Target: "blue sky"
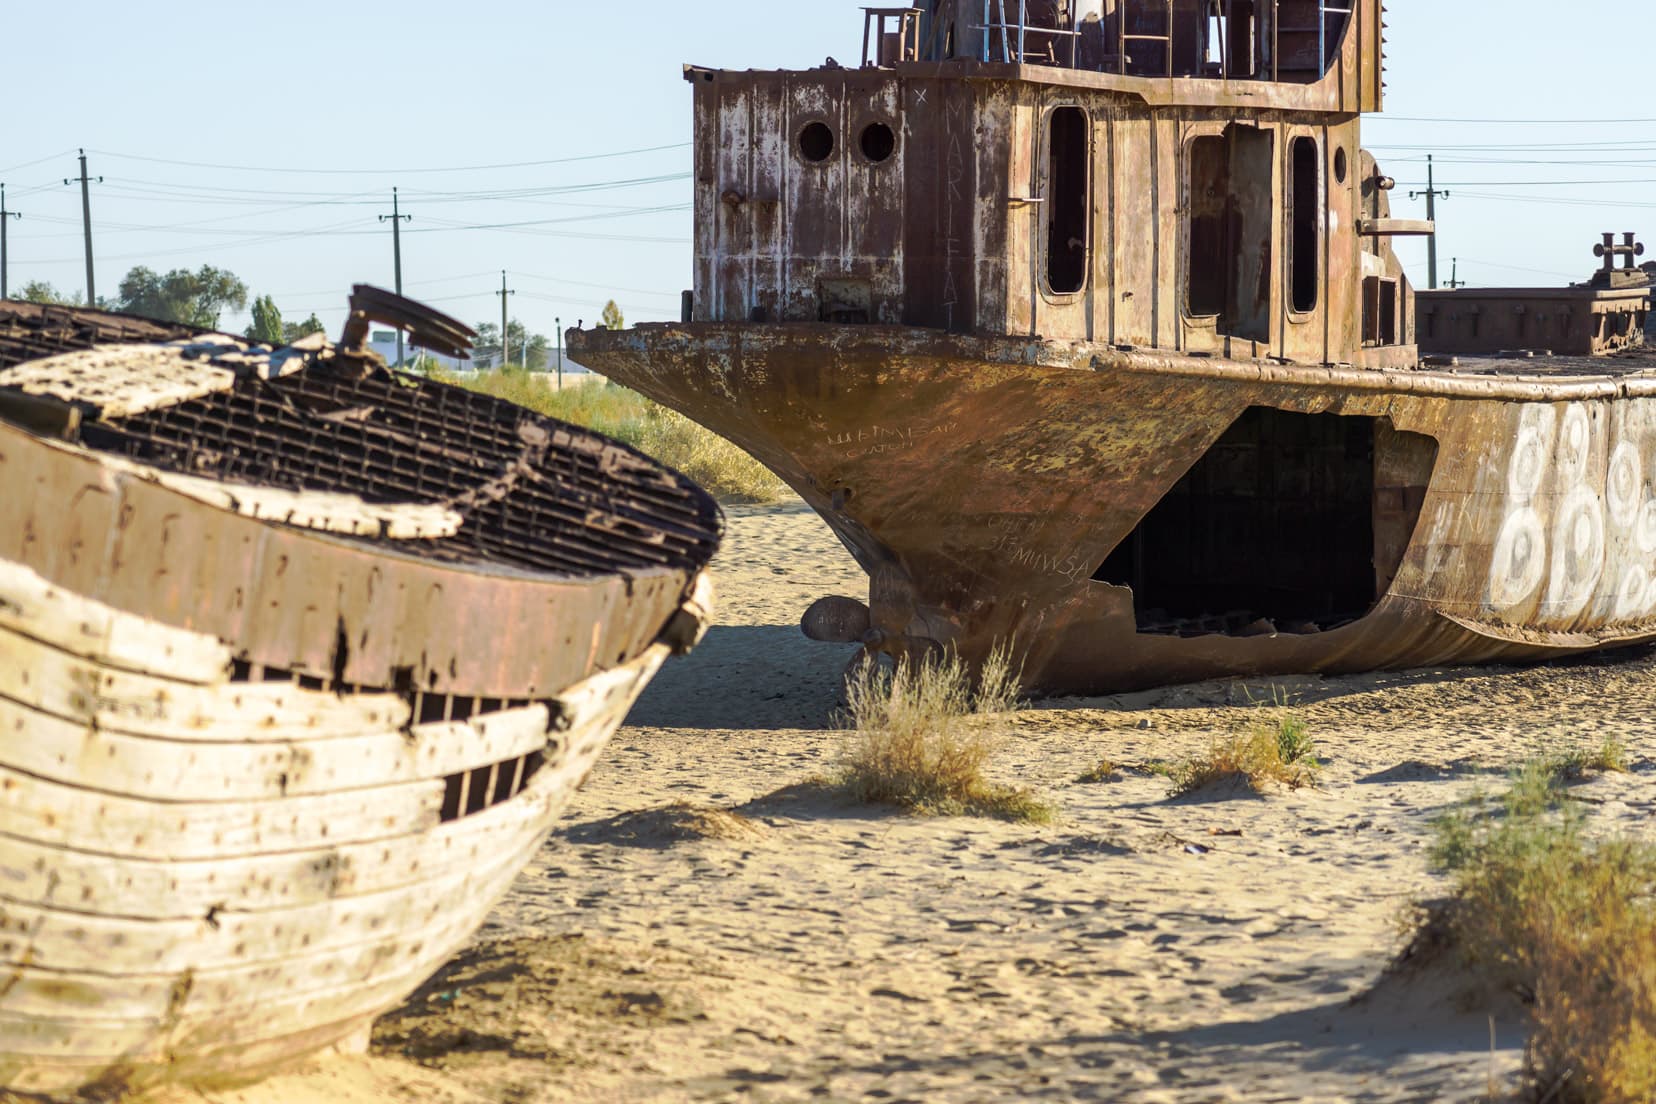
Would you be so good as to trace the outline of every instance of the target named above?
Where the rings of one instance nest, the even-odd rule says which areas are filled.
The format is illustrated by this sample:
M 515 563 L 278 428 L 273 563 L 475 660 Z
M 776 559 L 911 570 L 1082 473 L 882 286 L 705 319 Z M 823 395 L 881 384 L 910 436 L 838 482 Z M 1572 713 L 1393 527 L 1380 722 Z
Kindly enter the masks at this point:
M 409 215 L 402 246 L 406 291 L 472 322 L 498 317 L 500 270 L 507 269 L 514 315 L 538 332 L 594 318 L 612 296 L 632 321 L 673 318 L 690 275 L 689 89 L 679 76 L 683 62 L 738 68 L 810 67 L 829 55 L 853 64 L 860 49 L 861 6 L 839 0 L 589 3 L 507 0 L 471 5 L 298 0 L 279 6 L 165 1 L 150 5 L 93 3 L 7 5 L 6 118 L 0 129 L 0 171 L 9 207 L 25 215 L 9 225 L 11 285 L 42 278 L 70 291 L 84 287 L 78 188 L 64 186 L 85 146 L 91 170 L 98 291 L 109 296 L 129 267 L 228 267 L 293 319 L 314 311 L 336 331 L 351 282 L 391 283 L 390 190 L 396 185 Z M 1452 197 L 1439 208 L 1441 276 L 1459 256 L 1461 276 L 1481 285 L 1561 282 L 1586 277 L 1600 230 L 1635 230 L 1656 239 L 1656 92 L 1638 73 L 1656 30 L 1652 0 L 1592 0 L 1560 10 L 1554 0 L 1391 0 L 1387 113 L 1365 121 L 1365 143 L 1398 180 L 1394 214 L 1424 215 L 1405 193 L 1424 184 L 1424 156 L 1431 151 Z M 1425 246 L 1407 241 L 1399 247 L 1417 284 L 1425 286 Z

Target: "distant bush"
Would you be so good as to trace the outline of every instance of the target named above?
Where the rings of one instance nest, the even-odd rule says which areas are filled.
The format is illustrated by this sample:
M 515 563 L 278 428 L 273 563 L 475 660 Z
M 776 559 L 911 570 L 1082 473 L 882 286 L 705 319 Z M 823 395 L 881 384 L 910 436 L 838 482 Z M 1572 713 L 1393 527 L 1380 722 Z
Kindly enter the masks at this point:
M 627 443 L 691 478 L 722 499 L 762 503 L 782 501 L 792 493 L 782 481 L 737 446 L 687 418 L 631 390 L 605 382 L 587 382 L 555 391 L 534 374 L 508 370 L 465 376 L 442 376 L 443 381 L 498 397 L 560 420 L 580 425 Z
M 852 732 L 839 764 L 838 781 L 860 801 L 894 804 L 925 814 L 990 816 L 1008 820 L 1042 823 L 1052 820 L 1054 809 L 1027 789 L 993 784 L 982 773 L 996 746 L 996 733 L 988 718 L 1014 710 L 1017 704 L 1017 676 L 1011 667 L 1008 650 L 996 650 L 974 681 L 966 664 L 956 654 L 913 663 L 901 658 L 891 670 L 869 663 L 848 681 L 845 720 Z

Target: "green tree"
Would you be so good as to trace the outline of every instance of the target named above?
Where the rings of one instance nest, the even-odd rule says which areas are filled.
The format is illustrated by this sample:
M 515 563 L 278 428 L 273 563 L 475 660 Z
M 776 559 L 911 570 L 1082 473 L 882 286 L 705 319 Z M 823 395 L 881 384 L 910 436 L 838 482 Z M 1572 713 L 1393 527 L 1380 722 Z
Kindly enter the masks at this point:
M 284 345 L 284 328 L 280 311 L 269 296 L 262 296 L 255 299 L 252 306 L 252 322 L 244 334 L 250 340 L 273 346 Z
M 527 349 L 527 368 L 532 371 L 545 370 L 549 362 L 550 342 L 544 335 L 529 332 L 519 320 L 513 318 L 508 321 L 509 354 L 512 362 L 507 367 L 519 367 L 525 365 L 525 349 Z M 491 358 L 498 358 L 500 350 L 499 323 L 481 322 L 476 327 L 475 349 L 487 352 Z
M 601 314 L 601 320 L 604 327 L 611 330 L 619 330 L 624 328 L 625 324 L 623 315 L 616 302 L 612 299 L 607 302 Z
M 282 322 L 282 343 L 291 344 L 308 335 L 324 332 L 324 327 L 314 312 L 305 321 L 297 323 Z
M 60 293 L 51 283 L 39 280 L 31 280 L 21 290 L 13 293 L 12 297 L 18 300 L 41 304 L 67 305 L 78 306 L 83 304 L 83 298 L 78 294 Z
M 142 265 L 131 269 L 119 285 L 117 303 L 120 310 L 158 320 L 177 322 L 211 329 L 217 327 L 220 314 L 225 307 L 244 308 L 247 302 L 247 289 L 244 283 L 230 272 L 204 265 L 195 272 L 177 268 L 162 276 Z

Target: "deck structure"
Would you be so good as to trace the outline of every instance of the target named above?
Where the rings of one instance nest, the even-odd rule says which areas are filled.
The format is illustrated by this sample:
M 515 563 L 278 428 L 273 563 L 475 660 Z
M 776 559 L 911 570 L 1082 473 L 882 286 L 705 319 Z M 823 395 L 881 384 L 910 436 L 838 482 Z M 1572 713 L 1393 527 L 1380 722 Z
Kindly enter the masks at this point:
M 1593 249 L 1604 264 L 1589 280 L 1561 288 L 1458 288 L 1417 292 L 1421 350 L 1429 354 L 1598 356 L 1643 345 L 1651 301 L 1652 277 L 1634 264 L 1645 248 L 1628 231 L 1620 244 L 1610 232 Z
M 1390 241 L 1433 228 L 1390 213 L 1392 182 L 1360 144 L 1360 113 L 1382 109 L 1382 4 L 1309 0 L 936 0 L 913 9 L 870 9 L 863 65 L 788 72 L 686 70 L 695 98 L 696 251 L 693 287 L 681 323 L 569 334 L 581 361 L 694 417 L 766 462 L 820 512 L 871 576 L 868 602 L 835 600 L 806 614 L 806 632 L 895 656 L 953 647 L 972 660 L 1013 639 L 1034 692 L 1100 692 L 1219 676 L 1529 659 L 1656 637 L 1656 411 L 1650 358 L 1486 360 L 1460 371 L 1422 367 L 1415 296 Z
M 349 342 L 279 349 L 100 312 L 0 302 L 0 685 L 0 1089 L 81 1099 L 164 1083 L 242 1082 L 321 1049 L 364 1044 L 370 1021 L 416 987 L 469 936 L 535 850 L 639 692 L 667 655 L 693 645 L 707 619 L 704 570 L 722 528 L 716 505 L 692 484 L 626 447 L 491 398 L 393 372 Z

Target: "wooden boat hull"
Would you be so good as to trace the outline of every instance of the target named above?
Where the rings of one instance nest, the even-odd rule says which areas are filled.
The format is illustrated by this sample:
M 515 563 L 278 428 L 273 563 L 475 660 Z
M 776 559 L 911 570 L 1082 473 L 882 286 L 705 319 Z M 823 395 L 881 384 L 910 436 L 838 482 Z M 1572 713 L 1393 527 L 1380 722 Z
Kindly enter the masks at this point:
M 789 482 L 826 520 L 871 576 L 869 644 L 887 652 L 946 644 L 979 659 L 999 640 L 1015 640 L 1030 689 L 1054 693 L 1104 692 L 1213 677 L 1530 660 L 1656 638 L 1656 380 L 1646 376 L 1463 376 L 1421 371 L 1370 371 L 1154 353 L 1079 342 L 960 336 L 906 327 L 693 323 L 571 334 L 572 350 L 582 363 L 685 413 L 738 443 Z M 1365 607 L 1340 623 L 1289 631 L 1270 621 L 1223 631 L 1147 631 L 1133 588 L 1107 578 L 1111 558 L 1251 410 L 1366 422 L 1373 480 L 1361 490 L 1372 538 L 1356 549 L 1328 546 L 1373 576 Z M 1314 569 L 1329 529 L 1311 526 L 1268 547 Z M 1238 555 L 1243 576 L 1271 557 Z M 1211 575 L 1225 562 L 1222 549 L 1207 551 Z
M 555 816 L 670 649 L 662 643 L 545 701 L 448 722 L 410 724 L 408 704 L 393 693 L 336 694 L 285 683 L 250 684 L 230 678 L 231 651 L 212 637 L 162 626 L 65 592 L 17 564 L 0 565 L 0 714 L 8 737 L 0 749 L 0 1084 L 24 1092 L 65 1093 L 96 1085 L 132 1088 L 159 1081 L 238 1081 L 361 1032 L 377 1014 L 413 989 L 467 939 L 544 839 Z M 62 629 L 106 625 L 107 637 L 172 657 L 165 673 L 134 671 L 134 656 Z M 487 790 L 475 813 L 454 808 L 457 776 Z M 526 781 L 505 797 L 527 756 L 542 758 Z M 563 731 L 547 739 L 552 709 Z
M 102 313 L 0 304 L 0 830 L 0 1089 L 57 1096 L 115 1093 L 163 1082 L 218 1084 L 246 1081 L 325 1048 L 363 1044 L 372 1019 L 404 997 L 470 936 L 548 834 L 557 815 L 663 659 L 696 643 L 710 615 L 705 567 L 719 538 L 718 507 L 688 481 L 621 445 L 487 398 L 334 362 L 332 347 L 265 351 L 216 335 L 157 334 L 149 324 Z M 42 413 L 45 433 L 20 427 Z

